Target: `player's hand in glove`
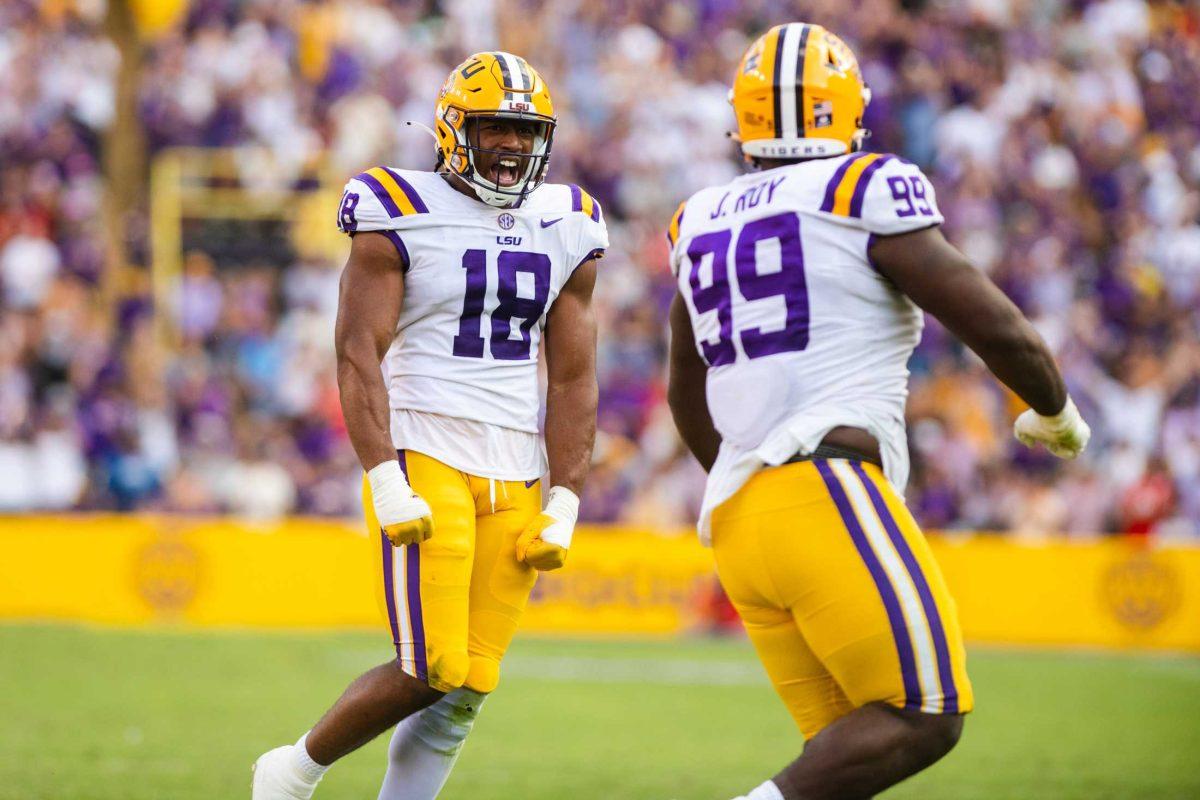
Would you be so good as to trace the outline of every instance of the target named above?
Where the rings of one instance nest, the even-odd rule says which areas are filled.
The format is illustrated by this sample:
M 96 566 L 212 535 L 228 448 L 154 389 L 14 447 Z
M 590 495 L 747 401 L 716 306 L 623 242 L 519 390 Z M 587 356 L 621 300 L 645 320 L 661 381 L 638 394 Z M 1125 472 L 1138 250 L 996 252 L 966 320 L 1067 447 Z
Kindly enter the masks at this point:
M 371 490 L 373 505 L 376 517 L 384 533 L 394 546 L 417 544 L 430 538 L 433 533 L 432 511 L 426 502 L 412 490 L 397 460 L 383 462 L 370 470 L 367 475 Z
M 551 487 L 546 508 L 528 525 L 517 540 L 516 553 L 518 560 L 541 571 L 559 569 L 564 565 L 578 514 L 579 499 L 571 490 L 561 486 Z
M 1060 458 L 1073 459 L 1085 450 L 1091 435 L 1090 428 L 1081 416 L 1072 400 L 1068 397 L 1064 409 L 1055 416 L 1043 416 L 1030 409 L 1022 413 L 1016 420 L 1014 426 L 1014 435 L 1024 445 L 1032 447 L 1039 443 L 1043 444 L 1052 454 Z

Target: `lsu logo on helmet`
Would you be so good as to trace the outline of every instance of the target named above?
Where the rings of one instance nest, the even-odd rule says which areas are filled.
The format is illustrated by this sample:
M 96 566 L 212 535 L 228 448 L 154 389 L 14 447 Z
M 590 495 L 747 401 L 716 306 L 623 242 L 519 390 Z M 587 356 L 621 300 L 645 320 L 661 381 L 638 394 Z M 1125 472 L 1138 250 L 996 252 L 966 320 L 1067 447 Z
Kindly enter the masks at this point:
M 549 91 L 541 76 L 522 58 L 506 52 L 479 52 L 469 57 L 449 74 L 441 89 L 435 112 L 435 134 L 438 141 L 439 167 L 443 166 L 462 178 L 483 201 L 493 206 L 504 207 L 518 203 L 544 180 L 548 165 L 556 119 Z M 502 186 L 479 175 L 476 166 L 476 155 L 483 151 L 470 140 L 469 121 L 483 117 L 498 117 L 535 123 L 534 145 L 531 154 L 519 157 L 524 161 L 520 178 L 514 186 Z
M 817 24 L 791 23 L 774 27 L 757 39 L 745 53 L 737 70 L 729 98 L 736 116 L 737 132 L 730 135 L 738 141 L 746 158 L 798 158 L 834 156 L 859 150 L 868 132 L 862 126 L 862 117 L 871 97 L 853 52 L 841 39 Z

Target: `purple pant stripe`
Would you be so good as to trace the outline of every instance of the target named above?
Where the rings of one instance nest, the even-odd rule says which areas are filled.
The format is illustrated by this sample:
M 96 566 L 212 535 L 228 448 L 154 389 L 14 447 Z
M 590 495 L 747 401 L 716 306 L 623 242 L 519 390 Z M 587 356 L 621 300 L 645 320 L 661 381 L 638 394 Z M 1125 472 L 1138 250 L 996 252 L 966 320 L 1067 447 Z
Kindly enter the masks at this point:
M 875 172 L 886 163 L 891 160 L 891 156 L 881 156 L 865 168 L 859 178 L 851 199 L 849 212 L 851 217 L 861 218 L 863 203 L 866 191 Z
M 386 604 L 393 641 L 398 657 L 400 653 L 400 639 L 394 591 L 394 558 L 393 547 L 381 527 L 380 532 L 383 551 L 383 567 Z
M 569 186 L 572 199 L 572 211 L 582 211 L 582 196 L 580 187 L 571 183 Z
M 417 674 L 417 678 L 424 681 L 428 679 L 427 661 L 420 590 L 420 544 L 407 545 L 406 571 L 407 593 L 413 641 L 414 657 Z
M 357 179 L 366 184 L 380 201 L 384 208 L 391 217 L 400 217 L 402 214 L 399 208 L 383 186 L 376 178 L 368 173 L 362 173 L 357 176 Z
M 832 212 L 834 208 L 836 193 L 838 187 L 849 168 L 853 163 L 866 155 L 865 153 L 858 153 L 847 158 L 838 168 L 833 175 L 828 184 L 820 210 L 824 212 Z
M 905 690 L 905 708 L 919 710 L 922 705 L 922 698 L 913 650 L 907 627 L 897 596 L 878 558 L 871 547 L 843 488 L 825 460 L 814 460 L 814 464 L 823 479 L 856 548 L 871 574 L 884 605 L 896 646 Z
M 415 190 L 413 186 L 402 177 L 394 170 L 384 167 L 385 171 L 393 178 L 412 204 L 417 213 L 428 213 L 428 208 Z
M 871 480 L 859 462 L 852 462 L 852 466 L 870 497 L 871 501 L 891 540 L 917 588 L 925 615 L 929 624 L 934 644 L 944 702 L 942 711 L 949 714 L 958 713 L 958 696 L 951 663 L 950 653 L 944 627 L 930 588 L 921 568 L 873 480 Z

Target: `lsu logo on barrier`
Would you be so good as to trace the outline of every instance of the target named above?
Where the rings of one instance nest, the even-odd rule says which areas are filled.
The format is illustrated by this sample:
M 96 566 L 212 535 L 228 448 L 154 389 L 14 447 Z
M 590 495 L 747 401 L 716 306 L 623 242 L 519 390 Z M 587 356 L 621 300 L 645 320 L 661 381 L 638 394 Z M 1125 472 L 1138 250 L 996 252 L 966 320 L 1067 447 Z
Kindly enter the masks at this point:
M 178 534 L 165 533 L 154 540 L 144 545 L 133 554 L 133 582 L 138 595 L 158 613 L 165 616 L 173 616 L 184 612 L 196 597 L 202 573 L 202 558 L 197 548 L 186 541 Z
M 1167 560 L 1145 553 L 1139 553 L 1109 566 L 1101 576 L 1100 591 L 1103 605 L 1123 626 L 1138 631 L 1150 631 L 1171 617 L 1179 608 L 1182 596 L 1182 578 L 1177 568 Z

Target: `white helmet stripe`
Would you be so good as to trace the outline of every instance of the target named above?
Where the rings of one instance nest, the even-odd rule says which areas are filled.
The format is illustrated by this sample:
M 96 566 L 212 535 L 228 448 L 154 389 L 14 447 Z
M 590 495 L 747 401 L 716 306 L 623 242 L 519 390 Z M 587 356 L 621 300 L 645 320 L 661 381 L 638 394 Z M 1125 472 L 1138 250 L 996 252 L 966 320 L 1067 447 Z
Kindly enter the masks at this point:
M 504 62 L 508 76 L 512 83 L 511 88 L 518 91 L 527 93 L 533 89 L 532 85 L 527 85 L 527 81 L 518 59 L 514 55 L 502 51 L 497 54 Z
M 781 138 L 789 139 L 798 137 L 796 92 L 800 77 L 797 72 L 799 54 L 799 47 L 803 25 L 789 24 L 783 27 L 780 34 L 781 57 L 778 61 L 780 68 L 778 83 L 780 95 Z

